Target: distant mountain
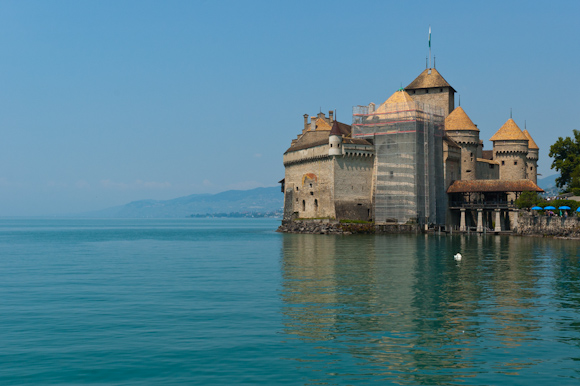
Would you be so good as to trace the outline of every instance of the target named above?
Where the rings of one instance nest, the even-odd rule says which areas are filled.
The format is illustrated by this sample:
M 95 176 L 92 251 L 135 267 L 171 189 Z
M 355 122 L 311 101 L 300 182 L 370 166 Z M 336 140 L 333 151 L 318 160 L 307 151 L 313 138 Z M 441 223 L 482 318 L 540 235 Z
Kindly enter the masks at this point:
M 556 186 L 555 180 L 560 176 L 558 174 L 554 174 L 543 178 L 538 178 L 537 183 L 537 185 L 541 188 L 545 190 Z
M 558 195 L 560 191 L 560 189 L 556 187 L 555 179 L 559 177 L 559 175 L 558 174 L 554 174 L 543 178 L 539 178 L 537 181 L 537 185 L 544 190 L 543 196 L 548 197 L 550 197 Z
M 222 213 L 237 213 L 252 212 L 256 213 L 279 212 L 283 209 L 283 195 L 278 187 L 268 187 L 243 191 L 239 190 L 231 190 L 215 194 L 195 194 L 169 200 L 145 200 L 135 201 L 124 205 L 87 213 L 81 214 L 78 216 L 94 218 L 183 218 L 195 215 Z

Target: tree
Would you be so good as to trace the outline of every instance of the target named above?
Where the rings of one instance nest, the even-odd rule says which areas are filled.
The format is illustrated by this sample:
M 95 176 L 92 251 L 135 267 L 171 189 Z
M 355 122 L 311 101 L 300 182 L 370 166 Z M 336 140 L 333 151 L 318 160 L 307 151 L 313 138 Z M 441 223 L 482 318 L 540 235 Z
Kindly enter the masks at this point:
M 556 180 L 556 186 L 560 188 L 566 188 L 568 191 L 573 186 L 580 186 L 580 130 L 573 130 L 574 139 L 567 137 L 564 139 L 561 137 L 551 146 L 549 156 L 554 159 L 552 163 L 551 168 L 560 172 L 560 176 Z
M 522 208 L 530 208 L 539 204 L 543 202 L 543 200 L 539 195 L 537 192 L 531 191 L 523 191 L 519 197 L 515 202 L 516 206 L 521 209 Z

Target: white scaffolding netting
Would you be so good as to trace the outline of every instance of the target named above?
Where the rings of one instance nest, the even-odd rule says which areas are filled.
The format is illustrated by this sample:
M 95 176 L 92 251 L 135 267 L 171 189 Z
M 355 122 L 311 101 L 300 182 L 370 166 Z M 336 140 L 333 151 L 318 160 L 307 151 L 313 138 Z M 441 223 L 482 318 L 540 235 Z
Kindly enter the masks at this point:
M 443 111 L 439 108 L 414 102 L 384 104 L 374 111 L 374 105 L 353 107 L 353 137 L 371 140 L 375 147 L 375 171 L 373 178 L 374 218 L 377 223 L 395 222 L 399 223 L 440 224 L 444 222 L 446 207 L 443 170 Z

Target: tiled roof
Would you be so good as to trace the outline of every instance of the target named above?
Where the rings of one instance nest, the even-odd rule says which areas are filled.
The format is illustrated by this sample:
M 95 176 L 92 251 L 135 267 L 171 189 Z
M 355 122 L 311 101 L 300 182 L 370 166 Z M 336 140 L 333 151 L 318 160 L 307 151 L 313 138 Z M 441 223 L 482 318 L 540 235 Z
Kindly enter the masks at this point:
M 454 91 L 453 87 L 447 82 L 435 68 L 430 69 L 426 69 L 412 82 L 404 90 L 421 89 L 441 87 L 450 87 Z
M 343 141 L 344 144 L 350 144 L 367 145 L 371 145 L 371 143 L 364 139 L 358 138 L 347 138 L 343 139 Z
M 522 131 L 527 138 L 528 140 L 528 149 L 539 150 L 539 148 L 527 130 Z
M 332 130 L 328 130 L 324 129 L 312 131 L 313 130 L 308 130 L 303 134 L 287 149 L 285 153 L 293 151 L 301 150 L 312 147 L 328 144 L 330 134 L 336 125 L 339 134 L 348 139 L 351 135 L 351 126 L 334 120 Z M 371 144 L 366 141 L 365 140 L 366 144 Z
M 334 121 L 332 127 L 332 128 L 329 134 L 332 135 L 342 135 L 341 130 L 340 132 L 339 126 L 337 121 Z
M 507 181 L 497 180 L 455 180 L 447 190 L 447 193 L 466 193 L 489 192 L 517 192 L 530 191 L 543 192 L 543 190 L 530 180 L 526 179 Z
M 445 122 L 445 130 L 454 130 L 452 131 L 461 130 L 470 130 L 479 132 L 479 130 L 462 108 L 463 107 L 457 107 L 446 117 Z
M 477 162 L 482 162 L 490 164 L 494 164 L 499 165 L 499 162 L 497 161 L 492 160 L 484 158 L 477 158 Z
M 399 90 L 394 93 L 373 112 L 374 114 L 381 113 L 391 112 L 397 109 L 398 104 L 413 104 L 414 107 L 414 101 L 407 92 L 403 90 Z
M 528 139 L 514 121 L 511 117 L 490 139 L 490 141 L 511 140 L 528 140 Z
M 318 130 L 331 130 L 331 126 L 324 118 L 320 117 L 316 119 L 315 124 L 315 129 Z
M 414 101 L 411 97 L 406 91 L 402 90 L 399 90 L 395 92 L 382 104 L 402 103 L 409 102 L 414 102 Z

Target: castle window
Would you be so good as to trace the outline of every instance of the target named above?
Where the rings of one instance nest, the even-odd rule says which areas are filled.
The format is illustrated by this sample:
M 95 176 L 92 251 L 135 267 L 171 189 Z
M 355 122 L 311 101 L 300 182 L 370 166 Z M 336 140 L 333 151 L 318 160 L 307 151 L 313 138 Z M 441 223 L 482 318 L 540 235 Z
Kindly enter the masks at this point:
M 318 208 L 318 202 L 316 198 L 314 201 L 315 210 L 319 209 Z
M 429 93 L 429 90 L 427 89 L 426 88 L 425 93 Z
M 296 191 L 300 190 L 299 189 L 299 187 L 296 187 Z
M 440 92 L 443 92 L 443 90 L 444 89 L 440 88 Z
M 310 192 L 311 195 L 313 195 L 313 192 Z
M 530 170 L 533 170 L 533 166 L 532 167 L 531 165 Z
M 471 170 L 466 170 L 466 173 L 471 173 Z
M 302 211 L 303 211 L 307 210 L 305 208 L 305 200 L 303 200 L 302 203 Z
M 331 143 L 330 145 L 331 149 L 333 146 Z
M 517 165 L 517 161 L 514 161 L 514 165 Z
M 489 165 L 490 169 L 494 169 L 494 165 L 492 164 Z
M 501 160 L 502 164 L 501 162 L 502 166 L 505 165 L 505 161 L 502 160 L 502 162 Z
M 313 185 L 310 183 L 310 187 L 311 189 Z

